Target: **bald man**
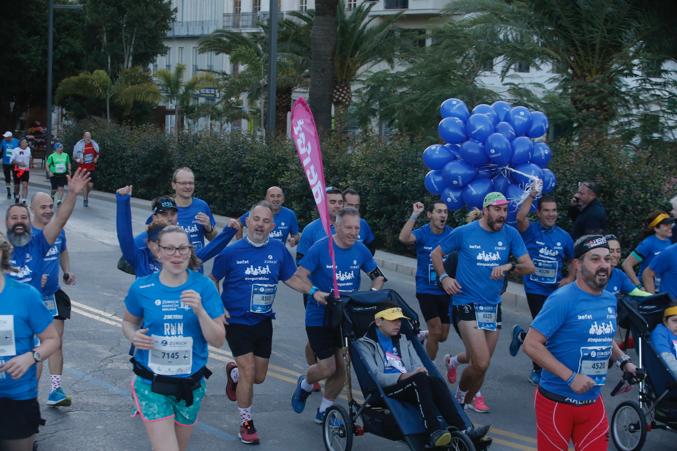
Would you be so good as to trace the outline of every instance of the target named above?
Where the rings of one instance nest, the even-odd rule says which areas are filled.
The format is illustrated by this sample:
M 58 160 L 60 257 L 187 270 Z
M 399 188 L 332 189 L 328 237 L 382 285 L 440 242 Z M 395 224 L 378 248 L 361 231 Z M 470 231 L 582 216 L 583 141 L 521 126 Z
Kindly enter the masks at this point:
M 274 216 L 275 228 L 271 231 L 269 237 L 285 243 L 289 242 L 290 246 L 296 246 L 300 238 L 299 228 L 296 213 L 292 210 L 283 206 L 285 198 L 283 190 L 278 186 L 272 186 L 267 189 L 265 199 L 271 206 Z M 246 226 L 246 220 L 249 214 L 249 210 L 239 218 L 242 226 Z M 238 238 L 242 238 L 242 232 L 239 231 Z

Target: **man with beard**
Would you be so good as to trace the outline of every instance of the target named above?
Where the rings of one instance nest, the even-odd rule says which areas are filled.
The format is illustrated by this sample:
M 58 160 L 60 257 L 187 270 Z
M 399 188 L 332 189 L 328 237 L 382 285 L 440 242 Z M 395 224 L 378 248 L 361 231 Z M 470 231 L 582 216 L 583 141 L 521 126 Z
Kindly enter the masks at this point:
M 439 286 L 430 255 L 432 250 L 438 245 L 440 241 L 449 235 L 453 229 L 446 225 L 448 214 L 448 208 L 444 202 L 440 200 L 430 203 L 426 214 L 429 223 L 412 231 L 418 217 L 425 210 L 422 202 L 413 203 L 411 215 L 402 228 L 399 235 L 399 240 L 403 243 L 408 245 L 415 244 L 417 259 L 416 282 L 416 297 L 428 328 L 428 334 L 425 346 L 427 353 L 433 361 L 438 353 L 439 343 L 444 342 L 448 337 L 450 326 L 449 306 L 450 298 Z
M 611 258 L 606 238 L 601 235 L 584 235 L 575 242 L 574 251 L 576 274 L 576 281 L 561 288 L 549 296 L 542 309 L 532 323 L 524 342 L 524 351 L 543 369 L 535 399 L 537 433 L 537 446 L 539 450 L 565 450 L 572 439 L 576 450 L 602 451 L 608 449 L 608 421 L 600 391 L 606 380 L 609 359 L 613 360 L 623 370 L 634 374 L 636 368 L 613 340 L 616 330 L 616 297 L 604 289 L 609 279 L 611 268 Z
M 42 230 L 36 233 L 32 232 L 29 209 L 24 205 L 13 205 L 8 208 L 6 215 L 6 224 L 8 240 L 14 247 L 10 262 L 19 271 L 7 273 L 12 277 L 21 282 L 31 284 L 41 292 L 41 277 L 43 273 L 43 259 L 59 236 L 74 208 L 77 196 L 84 188 L 89 181 L 89 176 L 86 170 L 78 169 L 73 176 L 68 178 L 68 193 L 63 203 L 51 220 L 46 224 Z
M 497 342 L 502 319 L 500 305 L 500 295 L 506 275 L 513 270 L 522 275 L 534 273 L 535 269 L 524 243 L 517 230 L 504 222 L 507 216 L 508 201 L 502 193 L 493 192 L 486 195 L 483 202 L 482 218 L 457 228 L 434 249 L 431 255 L 434 268 L 446 293 L 452 296 L 452 319 L 458 328 L 470 363 L 463 371 L 456 393 L 457 401 L 481 414 L 490 410 L 479 391 L 481 387 Z M 445 272 L 443 256 L 458 250 L 458 265 L 455 279 Z M 512 254 L 516 262 L 508 260 Z
M 266 377 L 271 352 L 273 331 L 272 321 L 275 317 L 273 306 L 279 280 L 301 293 L 309 293 L 311 289 L 310 281 L 297 277 L 295 261 L 281 240 L 270 239 L 270 232 L 275 228 L 272 207 L 266 200 L 252 207 L 246 219 L 247 233 L 244 239 L 222 251 L 215 259 L 211 276 L 217 285 L 224 278 L 221 296 L 227 315 L 226 338 L 236 362 L 229 362 L 226 367 L 227 379 L 226 394 L 231 401 L 236 401 L 241 421 L 239 437 L 244 444 L 258 444 L 260 440 L 252 419 L 253 385 L 263 383 Z M 321 299 L 328 294 L 316 290 L 314 297 Z
M 275 227 L 270 233 L 270 238 L 276 239 L 284 243 L 289 243 L 292 247 L 297 245 L 300 238 L 298 222 L 296 214 L 293 210 L 283 206 L 285 199 L 283 190 L 277 186 L 270 186 L 266 192 L 265 200 L 269 203 L 273 211 Z M 246 220 L 249 214 L 247 210 L 239 219 L 241 225 L 246 227 Z M 242 238 L 242 230 L 238 234 L 238 238 Z

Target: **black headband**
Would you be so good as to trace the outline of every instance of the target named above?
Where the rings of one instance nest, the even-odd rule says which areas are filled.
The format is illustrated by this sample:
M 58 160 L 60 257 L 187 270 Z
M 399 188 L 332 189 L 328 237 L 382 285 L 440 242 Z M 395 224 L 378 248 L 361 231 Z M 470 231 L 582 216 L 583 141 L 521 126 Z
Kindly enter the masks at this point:
M 602 235 L 585 235 L 578 240 L 575 244 L 574 251 L 574 258 L 579 258 L 589 251 L 598 248 L 602 248 L 609 249 L 608 244 L 607 238 Z

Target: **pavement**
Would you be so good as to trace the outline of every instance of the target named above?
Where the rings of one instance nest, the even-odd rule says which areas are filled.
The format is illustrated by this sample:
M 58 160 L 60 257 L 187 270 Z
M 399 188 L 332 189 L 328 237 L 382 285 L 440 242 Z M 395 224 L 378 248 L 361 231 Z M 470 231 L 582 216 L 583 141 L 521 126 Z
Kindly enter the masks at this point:
M 120 254 L 115 233 L 114 195 L 94 192 L 87 208 L 83 208 L 81 198 L 66 227 L 72 270 L 77 279 L 76 285 L 63 287 L 73 300 L 72 318 L 66 323 L 64 346 L 64 390 L 73 397 L 73 406 L 65 408 L 49 408 L 45 406 L 50 381 L 46 373 L 41 380 L 39 400 L 46 423 L 38 436 L 40 451 L 100 450 L 131 451 L 151 449 L 142 422 L 131 415 L 129 344 L 121 332 L 124 297 L 134 278 L 115 269 Z M 303 348 L 305 344 L 304 314 L 300 295 L 281 283 L 275 302 L 274 340 L 268 379 L 254 389 L 253 417 L 262 441 L 258 449 L 288 451 L 324 449 L 320 428 L 311 421 L 322 397 L 313 393 L 302 415 L 291 411 L 290 398 L 298 375 L 305 371 Z M 527 380 L 531 365 L 527 357 L 521 354 L 513 358 L 508 354 L 509 330 L 515 322 L 526 326 L 531 318 L 523 308 L 505 308 L 504 313 L 505 330 L 500 336 L 498 346 L 482 391 L 492 409 L 488 414 L 468 413 L 475 425 L 492 424 L 493 450 L 536 450 L 533 402 L 534 387 Z M 239 421 L 236 406 L 225 397 L 225 363 L 233 358 L 226 344 L 222 349 L 210 349 L 209 366 L 214 372 L 207 385 L 207 393 L 188 450 L 221 449 L 244 450 L 248 447 L 237 440 Z M 415 286 L 409 259 L 379 252 L 380 264 L 389 281 L 387 285 L 398 292 L 420 314 L 415 297 Z M 367 434 L 355 438 L 353 450 L 408 450 L 404 444 Z M 619 370 L 611 369 L 604 392 L 608 416 L 621 401 L 636 399 L 636 392 L 612 398 L 608 394 L 620 377 Z M 674 449 L 669 431 L 651 431 L 644 449 Z M 141 231 L 150 208 L 148 201 L 135 199 L 132 203 L 133 226 L 136 232 Z M 452 330 L 434 362 L 442 371 L 444 353 L 459 353 L 464 346 Z M 46 189 L 46 180 L 34 169 L 31 181 L 31 193 Z M 352 385 L 356 399 L 361 400 L 358 383 L 353 376 Z M 346 406 L 347 389 L 338 403 Z M 225 218 L 219 217 L 216 221 L 223 225 Z M 363 287 L 368 286 L 368 279 L 363 278 Z M 211 271 L 209 261 L 204 272 Z M 10 201 L 2 200 L 5 209 Z

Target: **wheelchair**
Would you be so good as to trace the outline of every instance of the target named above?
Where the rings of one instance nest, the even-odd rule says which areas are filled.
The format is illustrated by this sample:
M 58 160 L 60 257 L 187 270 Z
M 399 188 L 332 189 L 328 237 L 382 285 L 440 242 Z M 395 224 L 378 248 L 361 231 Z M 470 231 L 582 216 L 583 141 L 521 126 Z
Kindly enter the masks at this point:
M 650 297 L 642 298 L 624 297 L 619 302 L 618 315 L 619 325 L 626 328 L 634 338 L 637 355 L 639 377 L 635 378 L 625 377 L 627 382 L 638 385 L 638 399 L 625 401 L 618 405 L 613 413 L 611 421 L 611 434 L 614 445 L 620 451 L 640 451 L 645 444 L 648 432 L 655 429 L 677 431 L 677 382 L 648 339 L 654 327 L 662 321 L 663 311 L 671 303 L 668 294 L 661 293 Z M 614 396 L 623 381 L 621 381 L 611 394 Z
M 326 451 L 348 451 L 352 449 L 354 437 L 369 433 L 395 441 L 403 441 L 414 451 L 429 449 L 469 451 L 484 450 L 492 443 L 487 437 L 475 443 L 467 436 L 465 431 L 472 429 L 473 424 L 447 388 L 448 396 L 453 400 L 459 415 L 465 425 L 465 430 L 449 429 L 452 435 L 452 443 L 442 448 L 429 448 L 428 437 L 423 420 L 418 410 L 411 404 L 396 400 L 385 395 L 384 391 L 371 376 L 359 353 L 354 347 L 355 341 L 364 335 L 372 323 L 376 312 L 381 304 L 388 303 L 398 305 L 410 320 L 402 320 L 400 333 L 405 334 L 414 346 L 429 375 L 444 380 L 416 337 L 419 330 L 418 315 L 397 292 L 387 289 L 378 291 L 356 292 L 342 297 L 340 301 L 330 307 L 340 319 L 334 320 L 338 324 L 343 344 L 348 353 L 344 354 L 348 395 L 348 409 L 336 404 L 328 409 L 324 420 L 322 432 Z M 352 390 L 351 373 L 351 365 L 354 370 L 364 398 L 361 403 L 354 399 Z

